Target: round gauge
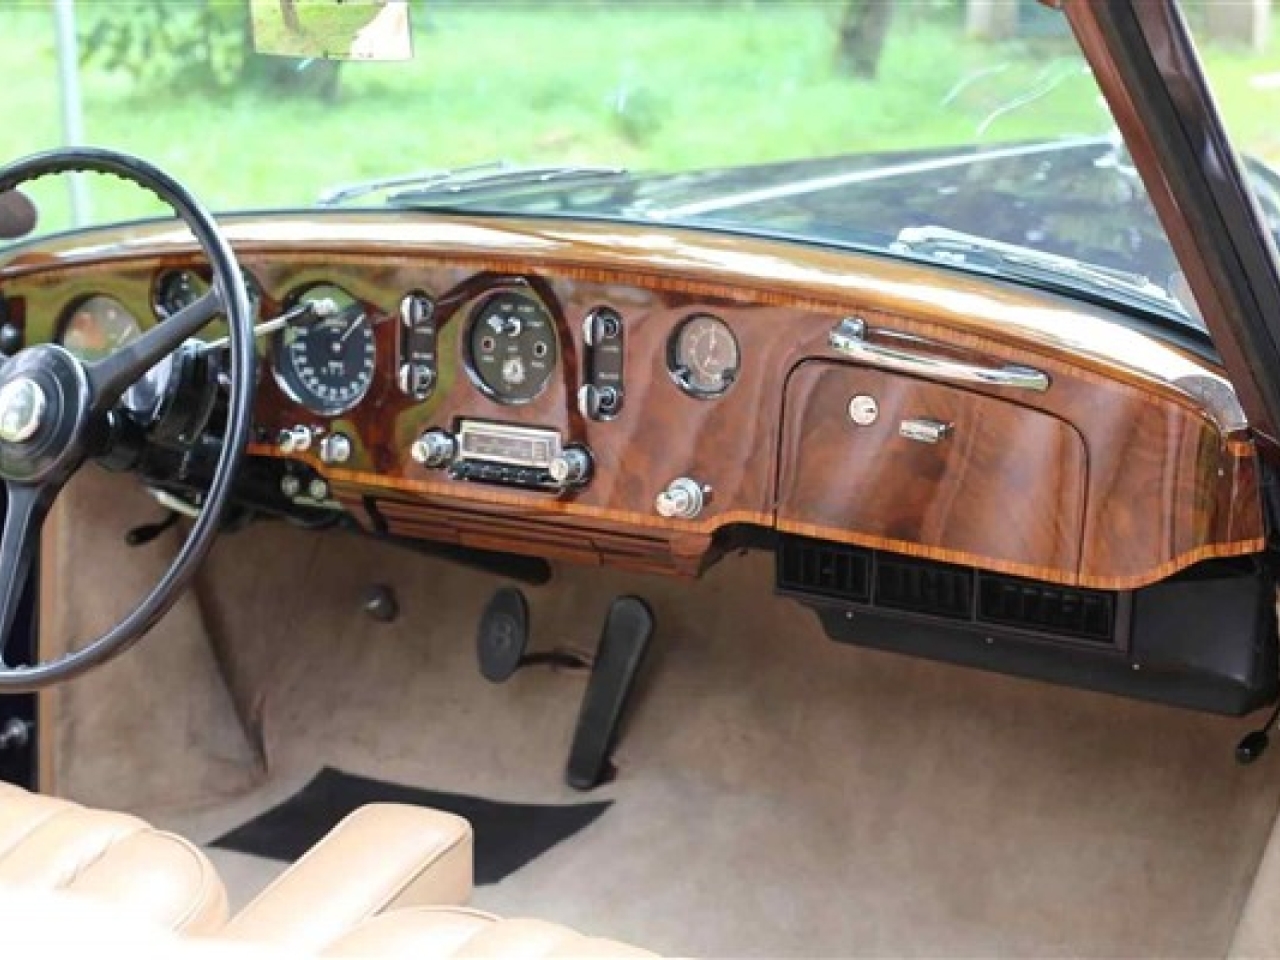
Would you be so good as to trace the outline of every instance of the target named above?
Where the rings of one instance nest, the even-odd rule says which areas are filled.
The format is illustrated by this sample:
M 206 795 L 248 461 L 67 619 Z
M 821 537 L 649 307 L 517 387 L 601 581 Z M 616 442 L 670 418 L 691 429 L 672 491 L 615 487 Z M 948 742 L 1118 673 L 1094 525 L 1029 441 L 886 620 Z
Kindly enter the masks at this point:
M 94 295 L 82 301 L 66 316 L 61 325 L 58 341 L 79 360 L 89 363 L 102 359 L 119 348 L 137 339 L 142 333 L 138 319 L 119 302 L 110 296 Z
M 278 383 L 291 398 L 318 415 L 335 416 L 352 408 L 364 397 L 373 382 L 376 360 L 376 347 L 373 327 L 362 304 L 336 285 L 322 284 L 308 288 L 293 298 L 292 305 L 328 299 L 337 307 L 336 312 L 319 322 L 305 327 L 288 327 L 273 339 L 273 369 Z
M 672 335 L 668 349 L 668 364 L 673 377 L 685 392 L 700 398 L 716 397 L 726 392 L 738 376 L 741 358 L 739 345 L 732 331 L 725 322 L 711 315 L 702 314 L 692 316 L 683 321 Z
M 97 294 L 78 303 L 61 323 L 57 341 L 83 363 L 92 363 L 102 359 L 138 338 L 142 332 L 139 320 L 114 298 Z M 143 413 L 155 408 L 167 384 L 171 361 L 167 356 L 131 385 L 121 399 L 125 407 L 137 413 Z
M 198 300 L 209 288 L 209 282 L 194 270 L 170 270 L 160 275 L 155 286 L 154 305 L 158 318 L 165 319 Z M 249 297 L 251 311 L 256 321 L 259 311 L 261 291 L 251 274 L 246 271 L 242 273 Z
M 544 390 L 554 371 L 557 360 L 557 345 L 554 323 L 546 308 L 531 295 L 518 291 L 504 291 L 486 298 L 472 314 L 467 339 L 470 371 L 481 388 L 499 403 L 522 404 L 533 400 Z

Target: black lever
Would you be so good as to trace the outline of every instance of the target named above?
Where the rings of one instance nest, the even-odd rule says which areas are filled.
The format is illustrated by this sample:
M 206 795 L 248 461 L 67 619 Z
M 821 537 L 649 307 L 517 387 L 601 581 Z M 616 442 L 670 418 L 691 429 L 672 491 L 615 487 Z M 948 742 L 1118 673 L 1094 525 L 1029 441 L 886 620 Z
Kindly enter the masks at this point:
M 128 531 L 125 536 L 126 543 L 130 546 L 136 547 L 148 544 L 173 527 L 179 519 L 179 513 L 170 510 L 161 521 L 150 524 L 141 525 Z
M 1238 743 L 1235 752 L 1235 758 L 1240 765 L 1249 765 L 1259 759 L 1269 746 L 1269 735 L 1280 717 L 1280 700 L 1278 702 L 1263 726 L 1245 735 Z

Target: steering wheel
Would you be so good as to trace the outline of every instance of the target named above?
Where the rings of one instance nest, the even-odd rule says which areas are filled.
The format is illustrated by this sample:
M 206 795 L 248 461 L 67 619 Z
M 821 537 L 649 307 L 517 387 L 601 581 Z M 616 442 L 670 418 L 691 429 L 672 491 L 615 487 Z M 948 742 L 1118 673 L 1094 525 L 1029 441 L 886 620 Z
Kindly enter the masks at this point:
M 212 267 L 213 283 L 205 295 L 106 357 L 90 364 L 80 361 L 59 344 L 41 344 L 25 348 L 0 366 L 0 475 L 7 489 L 8 501 L 0 543 L 0 694 L 29 692 L 71 679 L 121 654 L 142 638 L 175 603 L 214 543 L 250 433 L 256 380 L 252 316 L 244 281 L 233 251 L 211 216 L 183 185 L 151 164 L 125 153 L 95 148 L 67 148 L 33 155 L 0 168 L 0 192 L 51 174 L 86 171 L 117 176 L 160 196 L 191 230 Z M 217 316 L 225 314 L 230 328 L 231 386 L 226 434 L 202 510 L 163 577 L 132 612 L 108 632 L 60 658 L 31 665 L 9 665 L 3 655 L 39 543 L 42 526 L 58 492 L 93 453 L 107 416 L 129 387 Z

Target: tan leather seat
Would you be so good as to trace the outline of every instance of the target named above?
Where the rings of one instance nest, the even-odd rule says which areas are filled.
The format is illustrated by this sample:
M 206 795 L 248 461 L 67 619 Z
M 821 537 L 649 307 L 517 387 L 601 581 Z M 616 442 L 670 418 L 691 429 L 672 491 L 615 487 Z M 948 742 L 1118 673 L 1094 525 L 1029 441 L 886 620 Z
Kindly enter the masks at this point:
M 535 920 L 507 920 L 462 906 L 472 891 L 472 831 L 465 819 L 423 808 L 390 804 L 372 804 L 353 813 L 228 923 L 225 889 L 205 857 L 186 840 L 154 829 L 135 817 L 90 809 L 0 784 L 0 927 L 5 945 L 24 944 L 65 956 L 75 944 L 89 944 L 106 955 L 163 956 L 363 957 L 380 960 L 497 956 L 526 958 L 643 957 L 654 955 L 616 942 L 584 936 L 566 927 Z M 214 935 L 177 939 L 176 934 Z
M 207 934 L 223 927 L 229 910 L 224 885 L 206 857 L 186 839 L 154 829 L 140 819 L 127 815 L 90 809 L 68 801 L 41 796 L 0 782 L 0 884 L 27 890 L 70 891 L 155 924 L 184 933 Z
M 463 957 L 503 957 L 551 960 L 562 958 L 621 958 L 654 957 L 652 953 L 614 941 L 586 936 L 562 925 L 529 919 L 503 919 L 479 911 L 455 907 L 420 907 L 395 910 L 370 919 L 324 948 L 321 955 L 327 957 L 432 960 Z
M 229 939 L 272 942 L 306 951 L 317 950 L 376 915 L 402 907 L 464 905 L 473 890 L 473 833 L 469 822 L 457 816 L 425 808 L 395 804 L 370 804 L 349 815 L 233 918 L 220 935 Z
M 101 905 L 68 893 L 6 889 L 0 884 L 0 924 L 6 949 L 14 949 L 17 956 L 38 951 L 41 956 L 127 956 L 134 960 L 252 960 L 301 960 L 305 958 L 364 958 L 368 960 L 448 960 L 465 957 L 508 957 L 523 960 L 566 960 L 653 957 L 649 953 L 612 941 L 586 937 L 564 927 L 534 920 L 503 920 L 465 908 L 410 908 L 392 911 L 370 920 L 316 952 L 303 952 L 273 943 L 255 943 L 217 938 L 177 938 L 171 931 L 114 913 Z

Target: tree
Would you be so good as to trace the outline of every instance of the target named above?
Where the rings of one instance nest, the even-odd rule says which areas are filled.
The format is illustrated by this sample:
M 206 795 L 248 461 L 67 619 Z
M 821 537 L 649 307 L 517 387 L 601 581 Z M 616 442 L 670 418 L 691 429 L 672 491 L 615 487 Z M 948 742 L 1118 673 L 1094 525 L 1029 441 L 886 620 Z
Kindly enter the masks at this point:
M 848 0 L 840 20 L 836 58 L 837 68 L 845 74 L 871 80 L 876 77 L 884 44 L 894 11 L 894 0 Z

